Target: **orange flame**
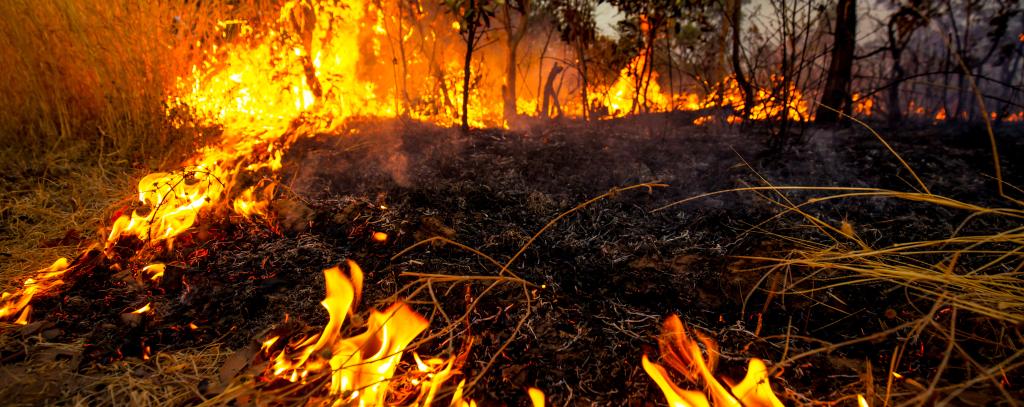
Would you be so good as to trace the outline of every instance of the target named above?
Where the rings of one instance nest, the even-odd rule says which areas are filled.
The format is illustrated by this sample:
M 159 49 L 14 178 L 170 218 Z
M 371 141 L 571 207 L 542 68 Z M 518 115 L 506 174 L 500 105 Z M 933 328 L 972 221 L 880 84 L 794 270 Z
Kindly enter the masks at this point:
M 853 114 L 856 116 L 871 117 L 874 106 L 874 98 L 870 96 L 865 97 L 858 93 L 854 93 L 852 96 L 853 104 Z
M 145 206 L 119 218 L 115 221 L 107 241 L 107 247 L 111 246 L 124 236 L 135 236 L 144 241 L 157 242 L 171 239 L 186 230 L 194 224 L 199 210 L 218 200 L 225 186 L 216 173 L 203 164 L 188 170 L 176 173 L 155 173 L 145 176 L 139 183 L 139 202 Z
M 533 407 L 544 407 L 546 401 L 544 392 L 538 388 L 530 387 L 527 391 Z
M 266 216 L 269 205 L 270 198 L 273 194 L 274 185 L 271 185 L 260 193 L 265 196 L 258 199 L 255 186 L 245 189 L 240 196 L 233 201 L 233 206 L 234 212 L 240 215 L 248 217 L 257 216 Z
M 151 309 L 151 305 L 152 304 L 148 303 L 147 304 L 140 308 L 131 312 L 131 314 L 141 314 L 149 312 Z
M 657 80 L 658 76 L 657 72 L 651 72 L 649 78 L 643 78 L 647 73 L 647 56 L 645 51 L 632 59 L 628 65 L 622 69 L 616 81 L 604 92 L 593 90 L 595 97 L 590 99 L 592 104 L 602 102 L 602 95 L 610 117 L 621 117 L 640 111 L 648 111 L 652 112 L 667 111 L 670 106 L 669 100 L 662 92 Z M 638 84 L 644 88 L 638 89 Z M 646 86 L 642 83 L 646 81 Z
M 354 262 L 348 261 L 351 278 L 345 276 L 338 267 L 324 270 L 327 295 L 321 304 L 328 310 L 329 321 L 321 333 L 297 343 L 289 343 L 274 356 L 270 351 L 279 340 L 276 336 L 263 341 L 264 352 L 273 362 L 270 368 L 273 376 L 294 382 L 304 382 L 313 374 L 327 374 L 331 379 L 326 391 L 341 402 L 362 405 L 383 405 L 389 392 L 389 382 L 395 374 L 400 359 L 413 339 L 428 327 L 428 322 L 404 303 L 397 302 L 382 312 L 371 310 L 365 333 L 344 339 L 341 332 L 345 319 L 358 301 L 362 286 L 362 272 Z M 428 401 L 434 398 L 440 385 L 453 374 L 453 360 L 430 359 L 426 363 L 416 355 L 418 378 L 414 384 L 418 386 L 421 398 Z
M 163 263 L 155 263 L 143 267 L 141 271 L 150 275 L 150 279 L 154 281 L 160 279 L 164 275 L 166 267 Z
M 69 265 L 67 258 L 60 258 L 47 268 L 37 271 L 32 277 L 25 280 L 20 288 L 12 292 L 4 291 L 0 296 L 0 320 L 8 320 L 18 314 L 14 323 L 22 325 L 28 324 L 31 311 L 30 302 L 36 294 L 47 291 L 64 283 L 61 277 L 68 271 Z
M 788 92 L 789 100 L 783 100 L 781 92 L 765 88 L 754 88 L 754 103 L 749 110 L 750 118 L 754 120 L 766 120 L 779 117 L 785 112 L 787 118 L 796 121 L 806 121 L 812 118 L 809 105 L 798 88 L 790 82 Z M 730 107 L 737 112 L 743 111 L 745 107 L 745 102 L 738 84 L 734 78 L 730 76 L 726 80 L 714 87 L 712 92 L 705 98 L 704 107 Z M 777 77 L 773 77 L 771 82 L 776 83 L 781 79 Z
M 747 373 L 742 381 L 734 385 L 720 381 L 713 373 L 717 364 L 718 356 L 717 344 L 711 339 L 694 330 L 695 339 L 690 337 L 679 318 L 673 314 L 665 320 L 659 342 L 662 361 L 692 383 L 702 383 L 716 406 L 754 406 L 783 407 L 782 403 L 772 391 L 764 362 L 755 358 L 749 361 Z M 695 407 L 709 406 L 710 402 L 702 392 L 681 389 L 669 377 L 668 371 L 658 363 L 651 362 L 646 354 L 641 358 L 644 369 L 659 386 L 671 406 L 676 407 L 690 406 Z M 706 348 L 707 357 L 702 353 L 700 344 Z

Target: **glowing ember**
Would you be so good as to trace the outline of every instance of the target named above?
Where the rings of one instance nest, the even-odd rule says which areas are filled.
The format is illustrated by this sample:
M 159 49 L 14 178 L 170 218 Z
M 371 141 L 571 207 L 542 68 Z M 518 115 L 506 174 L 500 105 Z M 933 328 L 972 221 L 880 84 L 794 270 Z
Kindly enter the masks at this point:
M 665 320 L 659 342 L 662 362 L 694 384 L 702 384 L 716 406 L 759 406 L 782 407 L 782 403 L 773 393 L 768 380 L 767 369 L 763 362 L 756 358 L 749 361 L 747 373 L 742 381 L 734 385 L 720 382 L 713 373 L 717 364 L 718 354 L 717 346 L 713 340 L 695 331 L 696 339 L 690 337 L 679 318 L 674 315 Z M 642 359 L 643 368 L 659 386 L 671 406 L 676 407 L 690 406 L 697 407 L 711 405 L 703 392 L 682 389 L 672 382 L 666 369 L 660 364 L 651 362 L 645 354 Z M 706 350 L 707 356 L 701 351 L 701 344 Z
M 377 242 L 381 242 L 382 243 L 387 241 L 388 237 L 389 236 L 385 233 L 381 232 L 376 232 L 372 233 L 372 239 Z

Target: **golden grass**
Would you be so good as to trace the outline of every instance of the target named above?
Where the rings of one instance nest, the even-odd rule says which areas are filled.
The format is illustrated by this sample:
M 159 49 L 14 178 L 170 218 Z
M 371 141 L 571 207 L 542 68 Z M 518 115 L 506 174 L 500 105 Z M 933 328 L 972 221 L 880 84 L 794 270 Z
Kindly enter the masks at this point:
M 257 14 L 263 2 L 255 0 L 232 1 L 128 0 L 55 0 L 51 1 L 11 0 L 0 3 L 0 84 L 0 156 L 0 283 L 23 272 L 39 268 L 61 256 L 74 256 L 79 248 L 74 239 L 59 241 L 69 231 L 75 231 L 86 241 L 95 241 L 98 229 L 106 226 L 110 204 L 135 193 L 132 179 L 161 167 L 172 167 L 206 141 L 200 129 L 172 125 L 164 104 L 177 79 L 202 60 L 204 50 L 231 35 L 220 21 Z
M 121 165 L 98 166 L 93 163 L 81 163 L 57 154 L 51 154 L 44 167 L 15 169 L 15 176 L 0 178 L 0 187 L 4 192 L 0 196 L 0 283 L 5 284 L 29 271 L 44 267 L 60 257 L 73 258 L 86 246 L 101 239 L 99 228 L 106 227 L 114 205 L 133 195 L 135 173 Z
M 794 246 L 790 251 L 774 255 L 745 257 L 766 265 L 747 269 L 762 275 L 759 285 L 780 274 L 782 285 L 766 289 L 770 298 L 783 298 L 788 295 L 809 296 L 827 296 L 839 289 L 856 285 L 872 285 L 886 291 L 903 290 L 907 296 L 909 309 L 918 310 L 912 319 L 897 326 L 839 343 L 830 344 L 781 359 L 774 369 L 793 365 L 797 360 L 856 344 L 887 340 L 895 349 L 888 376 L 879 379 L 884 388 L 871 402 L 887 405 L 898 399 L 902 405 L 922 405 L 936 402 L 949 403 L 969 388 L 987 381 L 1008 401 L 1015 399 L 998 380 L 1023 365 L 1024 350 L 1012 333 L 1024 320 L 1024 226 L 1020 226 L 1024 208 L 987 208 L 928 193 L 892 191 L 866 188 L 825 188 L 777 187 L 769 186 L 736 189 L 754 192 L 783 209 L 777 217 L 795 213 L 817 232 L 813 239 L 776 235 Z M 873 247 L 848 223 L 833 224 L 813 214 L 809 207 L 838 199 L 879 197 L 924 203 L 967 213 L 965 220 L 946 238 L 897 242 L 884 247 Z M 899 363 L 910 347 L 924 337 L 934 337 L 946 342 L 941 363 L 931 376 L 915 379 L 896 376 L 904 369 Z M 965 345 L 965 341 L 983 342 L 993 350 L 1000 350 L 1009 357 L 995 365 L 985 365 Z M 1005 332 L 1002 338 L 981 338 L 974 332 L 958 330 L 957 322 L 980 319 L 997 332 Z M 1000 218 L 1006 226 L 978 234 L 961 233 L 968 224 L 982 217 Z M 831 190 L 834 194 L 794 203 L 783 193 L 787 190 Z M 944 374 L 955 363 L 958 368 L 974 372 L 973 378 L 957 383 L 940 384 Z M 916 304 L 932 304 L 923 310 Z
M 132 358 L 102 366 L 92 367 L 77 372 L 78 356 L 84 349 L 82 343 L 65 344 L 40 342 L 25 345 L 31 348 L 33 359 L 24 363 L 0 366 L 0 376 L 9 384 L 0 388 L 0 395 L 5 401 L 5 405 L 52 405 L 56 403 L 78 406 L 164 406 L 193 405 L 206 399 L 200 391 L 202 382 L 215 382 L 221 365 L 230 353 L 217 344 L 189 350 L 156 353 L 148 361 Z
M 85 157 L 101 160 L 111 154 L 136 160 L 161 160 L 171 152 L 185 152 L 192 147 L 194 132 L 174 131 L 166 119 L 164 102 L 177 77 L 187 73 L 202 56 L 202 51 L 224 33 L 217 29 L 218 21 L 254 12 L 256 8 L 252 1 L 233 1 L 127 0 L 96 1 L 86 0 L 6 0 L 0 4 L 0 78 L 0 144 L 15 151 L 2 156 L 45 161 L 53 151 L 75 151 Z

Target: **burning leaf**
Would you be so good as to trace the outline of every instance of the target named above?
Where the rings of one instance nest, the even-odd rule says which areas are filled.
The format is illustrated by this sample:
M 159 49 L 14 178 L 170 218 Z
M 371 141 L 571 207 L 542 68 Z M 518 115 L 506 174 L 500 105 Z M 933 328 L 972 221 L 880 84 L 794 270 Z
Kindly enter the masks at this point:
M 255 344 L 251 343 L 249 345 L 233 353 L 226 359 L 219 372 L 219 376 L 220 382 L 211 389 L 213 393 L 219 393 L 241 372 L 248 367 L 260 350 Z

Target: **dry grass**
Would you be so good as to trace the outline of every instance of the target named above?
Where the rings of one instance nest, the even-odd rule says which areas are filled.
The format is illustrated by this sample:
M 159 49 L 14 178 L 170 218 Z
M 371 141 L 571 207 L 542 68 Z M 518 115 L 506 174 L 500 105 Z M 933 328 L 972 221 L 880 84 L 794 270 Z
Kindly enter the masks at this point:
M 913 317 L 894 320 L 894 327 L 863 335 L 841 343 L 830 344 L 783 358 L 774 369 L 782 369 L 802 359 L 853 345 L 871 343 L 894 350 L 888 373 L 864 385 L 873 405 L 921 405 L 956 402 L 961 394 L 979 385 L 986 386 L 1012 405 L 1015 399 L 1002 382 L 1024 365 L 1024 349 L 1016 329 L 1024 320 L 1024 282 L 1021 278 L 1024 265 L 1024 208 L 987 208 L 928 193 L 891 191 L 866 188 L 777 187 L 767 184 L 763 186 L 738 189 L 753 192 L 783 209 L 778 217 L 793 213 L 814 231 L 813 237 L 774 236 L 789 242 L 793 248 L 786 253 L 746 258 L 766 265 L 747 269 L 761 275 L 761 288 L 770 298 L 782 299 L 788 296 L 827 298 L 847 287 L 869 285 L 885 292 L 903 292 L 908 301 L 905 309 L 913 311 Z M 833 224 L 814 214 L 813 206 L 841 199 L 879 197 L 933 205 L 967 213 L 965 220 L 947 237 L 930 240 L 896 242 L 885 247 L 873 247 L 848 223 Z M 898 376 L 908 372 L 904 360 L 915 345 L 934 337 L 945 344 L 940 365 L 923 377 L 909 378 Z M 963 233 L 969 224 L 985 217 L 1000 218 L 991 224 L 1008 225 L 983 233 Z M 832 190 L 831 195 L 795 202 L 786 195 L 785 190 Z M 970 372 L 970 379 L 951 382 L 944 380 L 946 372 Z M 1001 354 L 1005 360 L 988 362 L 977 352 L 980 343 L 988 355 Z M 979 325 L 997 336 L 974 331 Z M 968 320 L 973 328 L 957 328 Z M 791 339 L 787 335 L 784 339 L 787 349 Z M 767 287 L 771 280 L 782 283 Z
M 744 257 L 764 265 L 743 269 L 760 275 L 759 282 L 747 296 L 744 305 L 759 291 L 767 295 L 767 301 L 784 301 L 787 296 L 811 298 L 835 298 L 843 289 L 867 285 L 886 292 L 902 291 L 907 299 L 906 309 L 915 311 L 912 318 L 899 318 L 888 329 L 865 333 L 844 342 L 830 343 L 812 338 L 802 338 L 823 346 L 792 355 L 784 355 L 772 369 L 777 372 L 805 358 L 832 352 L 843 347 L 872 343 L 880 349 L 893 349 L 893 356 L 886 375 L 875 377 L 870 371 L 865 373 L 866 381 L 858 390 L 868 395 L 870 405 L 921 405 L 956 403 L 960 395 L 978 385 L 987 385 L 1012 406 L 1017 403 L 1004 384 L 1007 376 L 1018 373 L 1024 365 L 1024 342 L 1017 330 L 1024 321 L 1024 228 L 1024 208 L 1019 208 L 1016 200 L 1008 199 L 1009 207 L 995 208 L 981 206 L 926 192 L 904 192 L 872 188 L 792 186 L 776 186 L 761 177 L 762 185 L 713 192 L 681 200 L 657 209 L 662 210 L 684 203 L 724 193 L 753 193 L 781 209 L 777 215 L 750 229 L 789 243 L 790 251 L 768 255 Z M 816 215 L 817 207 L 841 199 L 899 199 L 910 204 L 927 204 L 967 214 L 949 236 L 937 239 L 897 241 L 884 247 L 874 247 L 859 235 L 856 227 L 846 222 L 835 223 Z M 929 377 L 902 377 L 908 370 L 901 363 L 914 346 L 934 337 L 945 344 L 941 363 Z M 786 216 L 794 216 L 810 230 L 810 234 L 784 235 L 769 231 L 763 225 Z M 971 379 L 950 383 L 943 375 L 952 370 L 972 373 Z M 990 354 L 1002 354 L 1003 360 L 985 363 L 976 350 L 979 342 Z M 985 333 L 957 329 L 965 320 L 999 336 L 985 338 Z M 968 227 L 984 218 L 989 221 L 985 233 L 964 233 Z M 787 334 L 761 338 L 784 341 L 779 346 L 788 350 L 794 338 Z M 795 202 L 788 193 L 796 191 L 823 195 Z M 923 182 L 918 180 L 921 190 L 928 191 Z M 842 396 L 850 396 L 847 385 Z M 881 303 L 886 307 L 900 304 Z
M 985 208 L 930 194 L 889 192 L 838 194 L 797 204 L 772 199 L 790 212 L 796 212 L 828 238 L 818 242 L 802 239 L 789 239 L 797 246 L 788 253 L 775 257 L 753 258 L 770 264 L 760 270 L 766 276 L 782 272 L 786 283 L 771 294 L 809 296 L 853 285 L 872 285 L 886 291 L 902 290 L 908 299 L 909 308 L 917 311 L 913 318 L 882 336 L 895 339 L 895 335 L 905 335 L 906 340 L 895 340 L 895 351 L 888 374 L 883 377 L 884 392 L 877 395 L 877 399 L 887 405 L 897 398 L 905 405 L 954 402 L 959 394 L 978 384 L 990 384 L 1012 405 L 1014 398 L 998 380 L 1021 366 L 1019 359 L 1024 355 L 1019 338 L 1012 333 L 1024 320 L 1024 282 L 1021 271 L 1024 259 L 1024 227 L 1019 226 L 1024 210 L 1013 208 Z M 931 204 L 970 213 L 950 236 L 941 239 L 898 242 L 882 248 L 872 248 L 849 224 L 833 225 L 804 210 L 805 206 L 840 198 L 882 196 Z M 916 342 L 928 337 L 937 338 L 946 343 L 941 363 L 929 377 L 918 378 L 920 382 L 903 381 L 904 395 L 894 395 L 894 373 L 907 372 L 901 362 Z M 1011 226 L 980 234 L 962 234 L 961 229 L 982 217 L 1001 217 Z M 943 375 L 955 365 L 957 370 L 972 372 L 972 379 L 952 384 L 943 381 Z M 1001 353 L 1007 358 L 998 364 L 986 363 L 974 348 L 979 342 L 990 349 L 986 353 Z M 779 366 L 789 365 L 798 359 L 839 347 L 832 345 L 786 358 Z M 1001 334 L 995 338 L 974 330 L 979 324 Z M 957 324 L 970 320 L 974 328 L 958 329 Z M 878 334 L 864 337 L 878 339 Z
M 32 177 L 18 177 L 12 180 L 0 179 L 0 186 L 5 191 L 0 200 L 0 282 L 8 282 L 28 271 L 44 267 L 60 257 L 73 257 L 89 244 L 99 240 L 98 230 L 105 225 L 113 203 L 131 194 L 133 177 L 122 169 L 117 171 L 107 170 L 98 167 L 78 165 L 57 160 L 40 175 Z
M 75 255 L 80 241 L 93 241 L 98 229 L 105 226 L 111 203 L 134 194 L 132 179 L 154 169 L 175 166 L 198 145 L 206 142 L 201 130 L 171 125 L 164 103 L 177 78 L 201 60 L 205 47 L 222 40 L 231 33 L 217 27 L 219 21 L 256 14 L 260 6 L 257 1 L 115 0 L 111 1 L 71 0 L 38 1 L 12 0 L 0 2 L 0 84 L 0 155 L 0 281 L 6 281 L 20 273 L 50 264 L 56 257 Z
M 0 388 L 0 398 L 4 399 L 6 405 L 44 405 L 58 399 L 65 405 L 88 406 L 109 405 L 156 406 L 195 404 L 205 399 L 199 392 L 202 382 L 212 382 L 216 380 L 220 367 L 229 354 L 216 344 L 201 348 L 155 354 L 148 361 L 132 358 L 106 365 L 79 370 L 80 355 L 84 350 L 81 342 L 68 344 L 50 343 L 31 337 L 24 338 L 22 344 L 32 359 L 24 363 L 0 365 L 0 378 L 9 384 Z
M 23 161 L 48 160 L 54 151 L 73 152 L 93 160 L 103 160 L 110 156 L 159 162 L 172 153 L 187 153 L 193 146 L 194 132 L 176 131 L 167 122 L 164 102 L 178 77 L 188 72 L 203 56 L 203 50 L 229 34 L 218 28 L 219 21 L 256 13 L 254 1 L 213 1 L 189 2 L 170 0 L 147 1 L 135 0 L 92 1 L 86 0 L 56 0 L 52 1 L 10 0 L 0 3 L 0 80 L 4 85 L 0 90 L 0 145 L 5 146 L 3 157 Z

